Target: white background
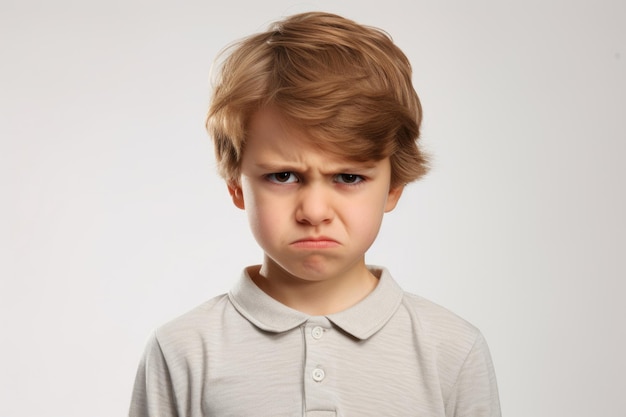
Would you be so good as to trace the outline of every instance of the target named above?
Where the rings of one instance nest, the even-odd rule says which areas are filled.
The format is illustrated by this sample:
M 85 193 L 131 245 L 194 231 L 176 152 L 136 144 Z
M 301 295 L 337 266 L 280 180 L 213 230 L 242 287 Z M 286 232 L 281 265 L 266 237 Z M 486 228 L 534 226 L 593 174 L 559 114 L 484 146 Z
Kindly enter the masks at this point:
M 233 40 L 266 28 L 268 23 L 291 13 L 324 9 L 387 30 L 413 62 L 415 84 L 424 106 L 423 143 L 434 159 L 432 172 L 422 181 L 408 187 L 398 209 L 387 216 L 378 240 L 368 255 L 368 263 L 387 265 L 404 288 L 440 303 L 477 325 L 487 337 L 496 367 L 504 416 L 515 417 L 625 416 L 626 288 L 626 183 L 626 3 L 620 0 L 436 1 L 139 1 L 0 1 L 0 417 L 48 416 L 69 417 L 126 415 L 136 367 L 147 337 L 155 327 L 230 287 L 244 265 L 260 261 L 260 253 L 247 228 L 246 214 L 233 207 L 215 170 L 211 144 L 202 126 L 209 97 L 208 72 L 218 51 Z

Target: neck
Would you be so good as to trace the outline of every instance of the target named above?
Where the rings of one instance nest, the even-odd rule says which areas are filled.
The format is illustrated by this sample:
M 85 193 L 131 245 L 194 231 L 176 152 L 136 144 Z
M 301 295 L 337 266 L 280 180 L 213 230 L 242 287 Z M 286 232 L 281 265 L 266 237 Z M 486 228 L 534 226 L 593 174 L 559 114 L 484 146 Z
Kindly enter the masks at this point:
M 364 262 L 335 276 L 320 277 L 319 279 L 304 279 L 291 274 L 270 260 L 266 260 L 262 266 L 250 269 L 249 274 L 257 286 L 274 299 L 289 307 L 307 314 L 320 316 L 335 313 L 347 309 L 365 298 L 378 285 L 378 280 L 366 267 Z

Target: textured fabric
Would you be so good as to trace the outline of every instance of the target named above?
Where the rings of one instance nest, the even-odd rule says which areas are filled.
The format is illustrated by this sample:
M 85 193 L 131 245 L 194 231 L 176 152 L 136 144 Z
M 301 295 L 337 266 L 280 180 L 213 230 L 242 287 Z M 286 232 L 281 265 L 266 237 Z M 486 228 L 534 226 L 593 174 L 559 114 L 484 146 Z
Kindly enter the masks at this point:
M 272 416 L 343 417 L 419 416 L 424 417 L 500 417 L 500 408 L 495 377 L 488 348 L 481 334 L 476 328 L 447 310 L 420 297 L 403 292 L 385 269 L 373 269 L 379 280 L 377 287 L 365 300 L 342 312 L 325 316 L 309 316 L 285 306 L 268 296 L 256 286 L 245 272 L 231 292 L 213 299 L 158 329 L 149 342 L 137 375 L 130 411 L 130 417 Z

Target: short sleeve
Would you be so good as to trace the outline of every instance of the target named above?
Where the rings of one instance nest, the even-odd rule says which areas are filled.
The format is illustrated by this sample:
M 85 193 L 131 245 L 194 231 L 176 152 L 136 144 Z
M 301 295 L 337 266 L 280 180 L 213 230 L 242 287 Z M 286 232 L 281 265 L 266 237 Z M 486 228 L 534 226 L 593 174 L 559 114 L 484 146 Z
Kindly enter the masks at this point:
M 455 384 L 446 403 L 446 417 L 501 417 L 501 412 L 497 384 L 493 365 L 488 347 L 482 334 L 478 333 L 475 341 L 460 371 Z
M 141 361 L 139 365 L 134 386 L 129 413 L 129 417 L 177 417 L 176 404 L 168 366 L 155 333 L 149 341 Z

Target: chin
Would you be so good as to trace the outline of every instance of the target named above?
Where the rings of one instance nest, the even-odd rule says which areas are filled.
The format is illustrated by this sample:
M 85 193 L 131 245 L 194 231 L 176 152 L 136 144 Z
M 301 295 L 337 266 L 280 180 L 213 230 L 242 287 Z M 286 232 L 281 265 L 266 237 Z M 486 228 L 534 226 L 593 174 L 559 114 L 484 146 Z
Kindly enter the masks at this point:
M 278 264 L 278 267 L 287 275 L 300 280 L 307 281 L 322 281 L 328 279 L 331 274 L 331 272 L 327 265 L 325 265 L 321 262 L 315 261 L 308 261 L 297 265 L 282 264 Z

